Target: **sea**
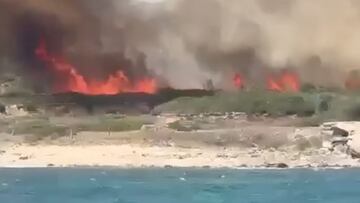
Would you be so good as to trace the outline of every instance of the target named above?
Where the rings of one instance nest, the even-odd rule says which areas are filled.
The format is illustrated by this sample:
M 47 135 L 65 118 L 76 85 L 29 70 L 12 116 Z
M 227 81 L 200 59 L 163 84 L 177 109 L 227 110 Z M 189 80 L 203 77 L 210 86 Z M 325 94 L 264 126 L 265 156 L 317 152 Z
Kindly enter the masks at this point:
M 0 169 L 0 203 L 228 203 L 305 203 L 310 202 L 333 203 L 360 203 L 360 169 L 322 170 L 265 170 L 197 169 L 125 169 L 103 168 L 58 168 L 32 169 Z

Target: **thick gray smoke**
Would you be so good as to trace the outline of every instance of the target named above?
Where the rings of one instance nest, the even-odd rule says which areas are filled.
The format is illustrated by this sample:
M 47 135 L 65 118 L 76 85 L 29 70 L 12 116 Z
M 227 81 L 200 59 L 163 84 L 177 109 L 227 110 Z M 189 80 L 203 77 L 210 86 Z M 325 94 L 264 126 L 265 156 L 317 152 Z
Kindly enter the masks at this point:
M 359 54 L 360 50 L 360 2 L 355 0 L 231 0 L 198 0 L 194 1 L 186 0 L 173 0 L 170 12 L 174 18 L 175 33 L 179 36 L 187 49 L 186 53 L 190 52 L 201 69 L 211 67 L 222 72 L 225 68 L 236 69 L 241 69 L 248 74 L 259 74 L 257 69 L 262 68 L 278 69 L 283 68 L 296 68 L 304 81 L 327 85 L 342 85 L 344 80 L 341 75 L 350 70 L 359 68 L 360 62 Z
M 1 17 L 0 21 L 2 28 L 0 32 L 0 55 L 7 60 L 13 56 L 24 58 L 27 48 L 33 48 L 35 42 L 40 32 L 50 41 L 54 51 L 62 52 L 86 74 L 97 76 L 117 68 L 137 70 L 128 70 L 136 75 L 142 72 L 150 72 L 173 88 L 201 88 L 206 80 L 212 79 L 218 87 L 230 87 L 231 75 L 235 72 L 241 72 L 253 83 L 263 79 L 267 72 L 288 68 L 296 70 L 304 81 L 324 85 L 343 85 L 344 76 L 347 72 L 360 67 L 360 2 L 355 0 L 178 0 L 165 0 L 152 3 L 148 0 L 55 0 L 0 0 Z M 25 37 L 18 32 L 26 33 L 35 37 Z

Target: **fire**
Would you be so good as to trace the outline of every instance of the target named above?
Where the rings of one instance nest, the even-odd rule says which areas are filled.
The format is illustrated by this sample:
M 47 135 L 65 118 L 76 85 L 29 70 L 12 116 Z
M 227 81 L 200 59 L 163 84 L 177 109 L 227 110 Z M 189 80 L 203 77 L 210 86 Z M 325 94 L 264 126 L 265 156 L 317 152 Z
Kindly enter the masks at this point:
M 268 76 L 267 81 L 267 88 L 270 90 L 280 92 L 291 91 L 296 92 L 300 90 L 300 81 L 298 76 L 294 73 L 288 71 L 284 71 L 279 77 L 275 77 L 272 75 Z
M 37 58 L 47 64 L 47 67 L 52 69 L 55 75 L 54 91 L 59 93 L 60 92 L 74 92 L 86 94 L 91 95 L 113 95 L 126 92 L 132 92 L 155 93 L 157 90 L 157 86 L 156 81 L 152 78 L 146 77 L 134 83 L 130 81 L 126 75 L 120 70 L 108 76 L 107 80 L 100 81 L 90 78 L 85 78 L 82 74 L 77 71 L 78 70 L 63 57 L 56 56 L 48 52 L 45 40 L 41 39 L 39 44 L 35 51 Z
M 353 91 L 358 90 L 360 89 L 360 72 L 356 70 L 352 71 L 348 74 L 348 75 L 346 79 L 345 84 L 346 89 L 351 90 Z
M 283 91 L 285 90 L 283 89 L 281 81 L 278 81 L 271 76 L 269 76 L 268 79 L 267 83 L 267 87 L 269 90 L 282 92 Z
M 236 88 L 241 89 L 243 89 L 245 85 L 245 82 L 243 77 L 240 73 L 236 73 L 233 78 L 233 82 Z

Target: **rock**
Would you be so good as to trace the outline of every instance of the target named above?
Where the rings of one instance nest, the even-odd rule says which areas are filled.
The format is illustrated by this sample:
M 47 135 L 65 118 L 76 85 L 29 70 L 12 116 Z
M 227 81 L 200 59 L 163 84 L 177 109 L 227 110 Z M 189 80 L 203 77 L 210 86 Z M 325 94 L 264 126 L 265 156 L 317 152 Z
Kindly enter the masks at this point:
M 349 140 L 348 144 L 351 150 L 355 151 L 359 153 L 360 153 L 360 134 L 356 133 L 354 136 L 353 135 L 351 140 Z
M 277 168 L 289 168 L 289 166 L 287 164 L 283 163 L 279 163 L 278 165 L 277 163 Z
M 22 106 L 18 105 L 9 105 L 11 106 L 6 106 L 6 114 L 13 116 L 24 116 L 28 115 L 28 111 L 27 113 Z
M 146 125 L 142 125 L 141 130 L 142 131 L 146 131 L 155 129 L 155 125 L 153 124 L 144 124 Z
M 246 164 L 242 164 L 237 167 L 239 168 L 248 168 L 248 165 Z
M 225 159 L 230 157 L 226 154 L 217 154 L 217 156 L 215 157 L 220 158 L 225 158 Z
M 27 156 L 23 156 L 19 157 L 19 160 L 28 160 L 30 158 Z
M 344 137 L 348 137 L 349 136 L 349 132 L 347 130 L 337 127 L 332 127 L 331 130 L 333 131 L 333 135 L 337 136 L 336 135 Z
M 347 144 L 350 139 L 345 137 L 333 137 L 331 141 L 332 144 L 334 145 L 343 144 Z
M 332 131 L 329 129 L 322 129 L 321 132 L 322 135 L 328 137 L 332 137 L 333 135 L 333 131 Z
M 324 148 L 329 149 L 331 149 L 333 146 L 331 141 L 325 140 L 324 140 L 322 144 Z
M 284 169 L 285 168 L 289 168 L 289 166 L 287 164 L 283 163 L 277 163 L 275 164 L 266 164 L 265 167 L 270 168 L 280 168 Z
M 250 157 L 252 158 L 256 158 L 260 157 L 260 154 L 251 154 Z
M 324 123 L 322 126 L 322 135 L 324 136 L 325 142 L 330 141 L 332 146 L 328 149 L 348 154 L 352 156 L 354 158 L 360 158 L 360 122 L 332 122 L 330 123 Z M 332 131 L 332 135 L 330 135 L 326 132 L 331 131 Z
M 6 114 L 6 106 L 2 104 L 0 104 L 0 113 L 2 114 Z
M 191 154 L 187 154 L 183 155 L 179 155 L 178 158 L 178 159 L 182 160 L 183 159 L 191 158 Z
M 360 153 L 352 149 L 350 149 L 350 154 L 353 159 L 360 159 Z
M 330 129 L 334 126 L 334 123 L 323 123 L 321 127 L 322 127 L 323 130 Z
M 320 168 L 328 168 L 331 166 L 327 163 L 322 163 L 317 166 Z
M 336 144 L 338 145 L 334 145 L 333 150 L 334 152 L 338 152 L 346 154 L 348 154 L 349 150 L 349 146 L 346 144 Z

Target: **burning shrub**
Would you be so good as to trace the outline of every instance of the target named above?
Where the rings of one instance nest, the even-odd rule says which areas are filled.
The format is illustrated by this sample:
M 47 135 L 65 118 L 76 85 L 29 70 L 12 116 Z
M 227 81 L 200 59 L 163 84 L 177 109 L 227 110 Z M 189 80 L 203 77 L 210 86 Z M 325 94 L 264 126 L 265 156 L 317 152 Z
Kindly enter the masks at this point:
M 289 71 L 290 70 L 285 70 L 280 73 L 280 74 L 275 76 L 273 75 L 269 75 L 267 79 L 267 86 L 268 90 L 279 92 L 298 92 L 300 89 L 300 80 L 297 74 L 294 73 Z
M 360 72 L 358 70 L 354 70 L 350 72 L 347 78 L 345 83 L 345 87 L 349 90 L 353 91 L 360 90 Z
M 239 89 L 243 89 L 245 86 L 245 81 L 243 77 L 240 73 L 236 73 L 233 78 L 233 82 L 235 87 Z
M 70 63 L 64 58 L 53 54 L 48 52 L 47 45 L 45 39 L 41 39 L 37 48 L 35 51 L 35 54 L 39 60 L 43 62 L 48 69 L 53 73 L 55 77 L 54 86 L 54 91 L 62 93 L 65 92 L 74 92 L 86 94 L 91 95 L 113 95 L 125 92 L 136 92 L 153 93 L 157 91 L 155 79 L 144 77 L 136 81 L 130 81 L 130 80 L 123 71 L 119 70 L 112 74 L 108 76 L 107 80 L 101 81 L 91 78 L 87 78 L 83 75 Z

